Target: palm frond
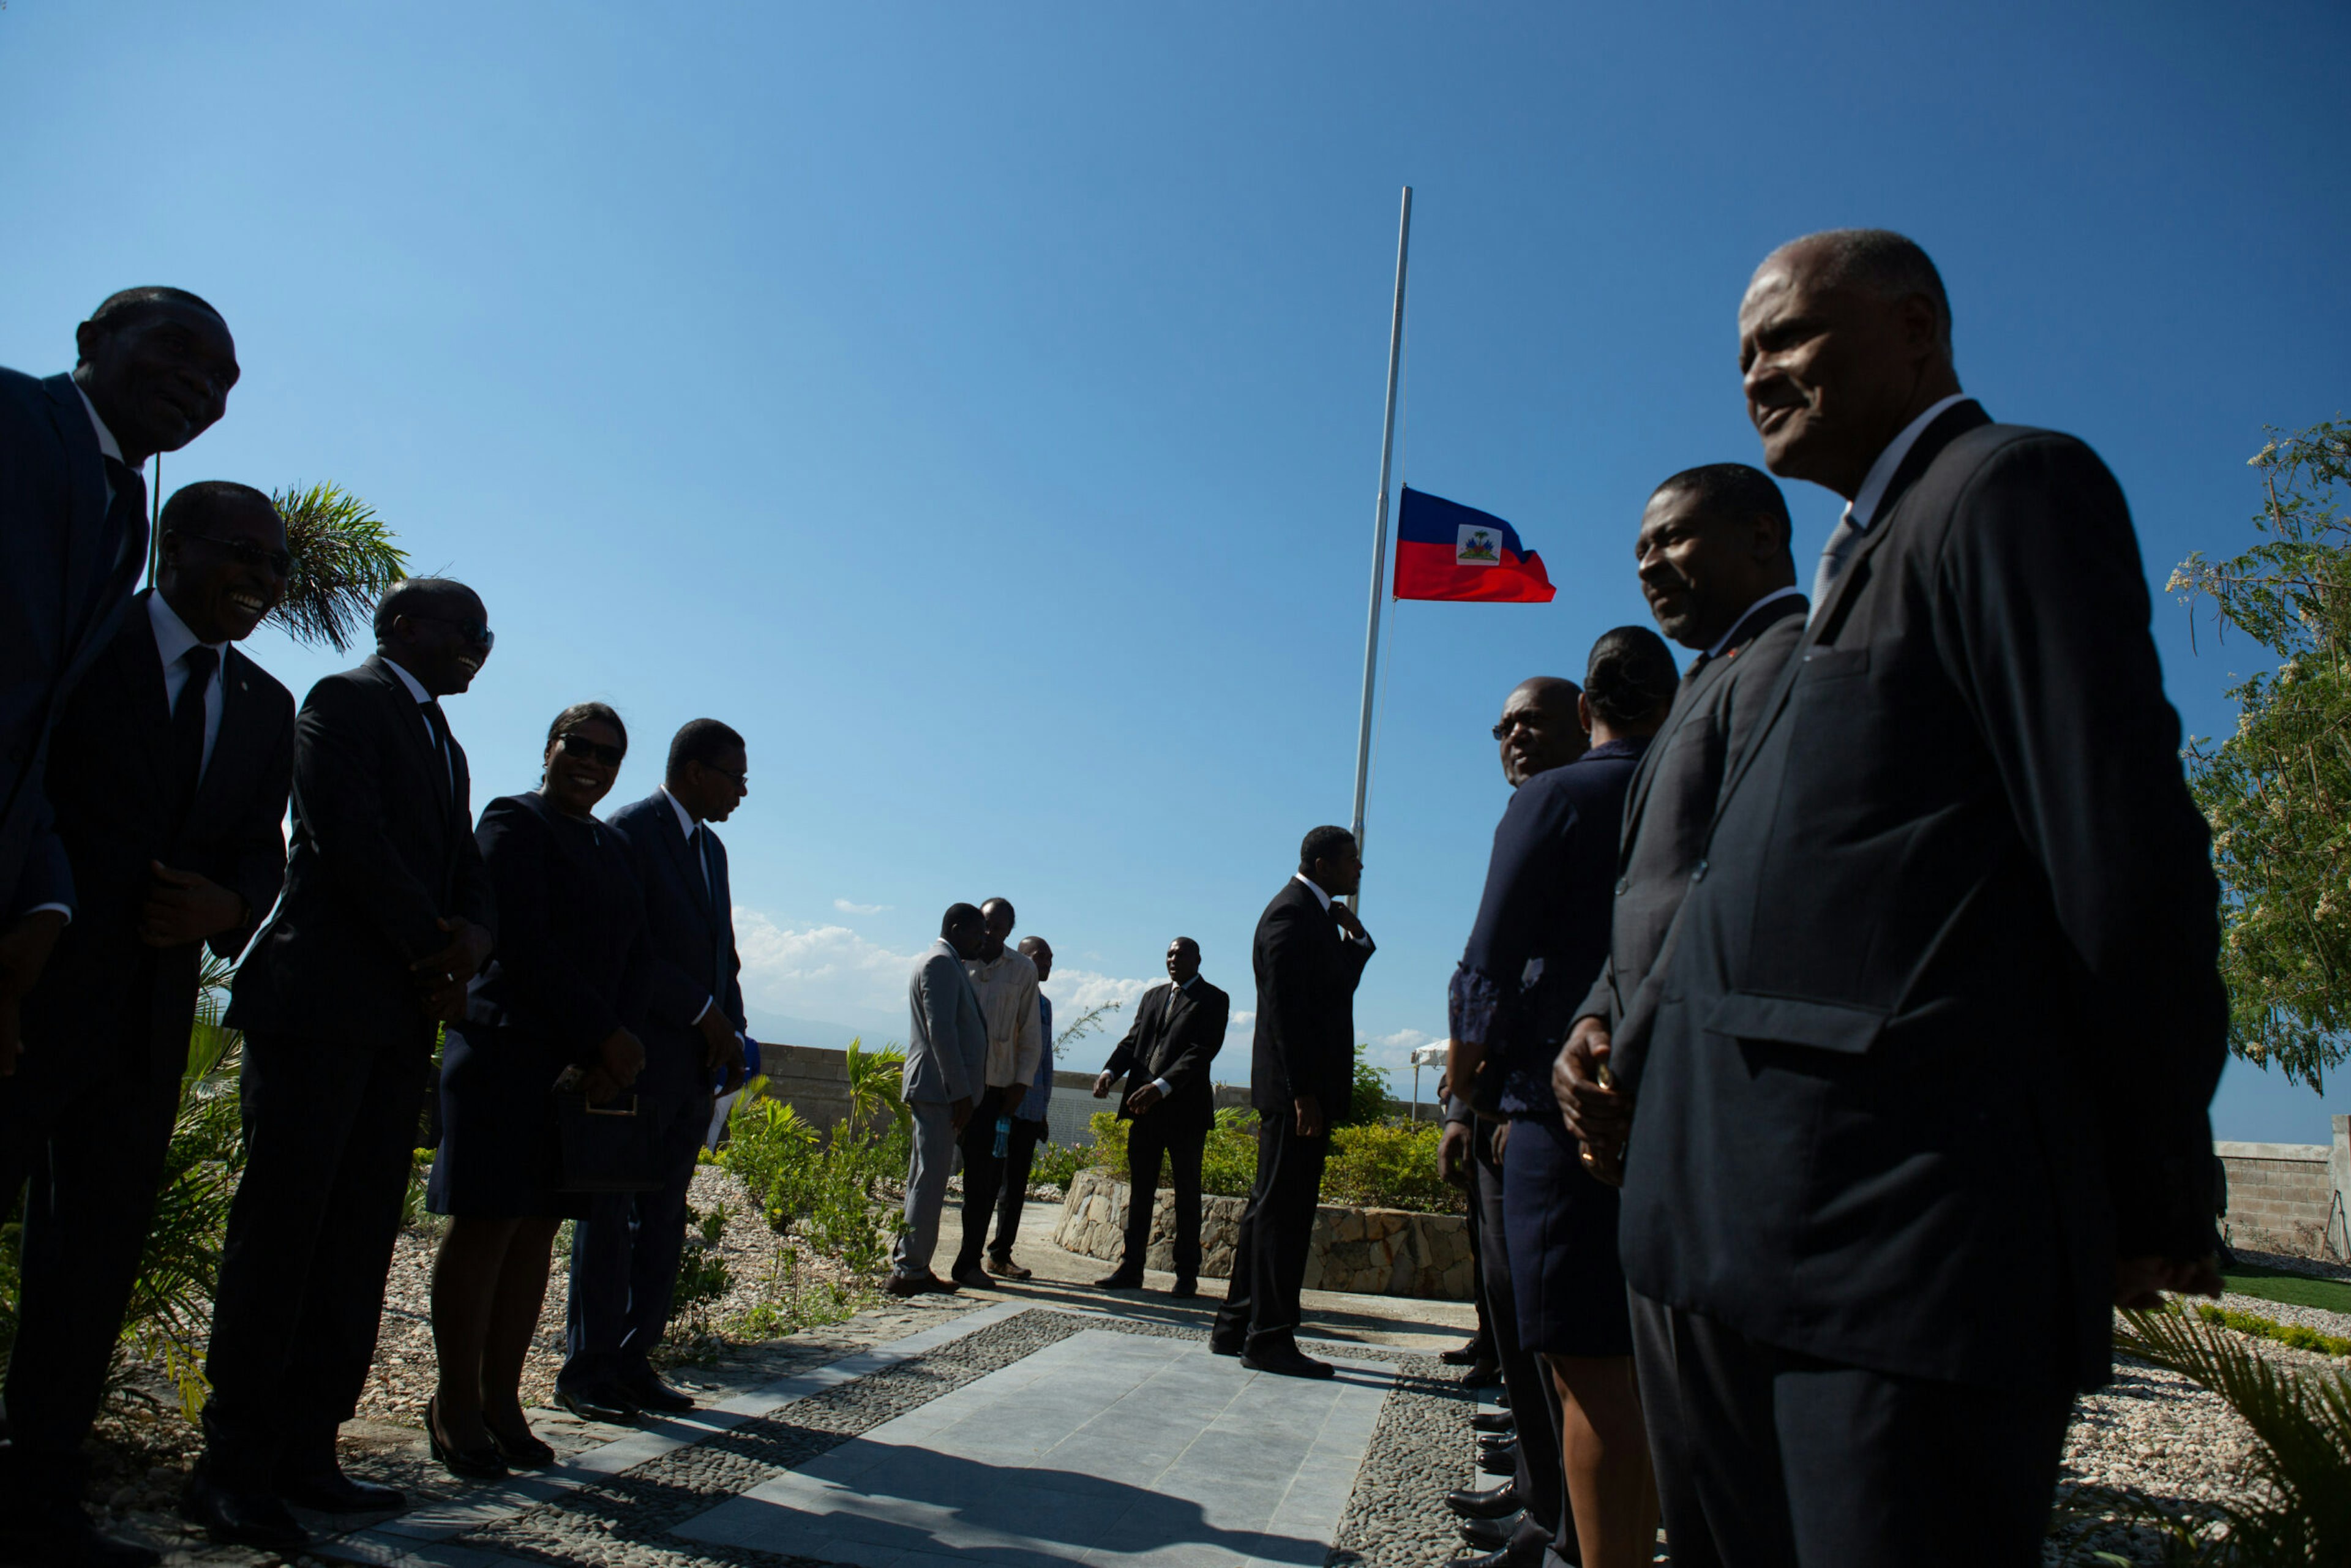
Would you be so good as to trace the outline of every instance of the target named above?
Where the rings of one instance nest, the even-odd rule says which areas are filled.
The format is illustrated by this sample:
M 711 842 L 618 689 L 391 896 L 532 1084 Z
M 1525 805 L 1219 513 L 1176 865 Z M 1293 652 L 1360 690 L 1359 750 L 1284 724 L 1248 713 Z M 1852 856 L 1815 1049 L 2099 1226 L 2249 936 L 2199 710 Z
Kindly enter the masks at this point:
M 364 501 L 330 483 L 277 491 L 272 497 L 286 526 L 288 546 L 297 561 L 273 618 L 298 642 L 346 651 L 367 622 L 381 593 L 406 573 L 407 555 L 393 543 L 394 535 Z

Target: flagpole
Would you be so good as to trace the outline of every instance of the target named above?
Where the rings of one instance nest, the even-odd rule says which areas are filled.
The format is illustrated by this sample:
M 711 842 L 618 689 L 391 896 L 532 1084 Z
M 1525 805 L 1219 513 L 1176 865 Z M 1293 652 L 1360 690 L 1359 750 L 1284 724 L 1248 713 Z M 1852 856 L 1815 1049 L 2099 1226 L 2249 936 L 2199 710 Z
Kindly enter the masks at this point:
M 1374 691 L 1387 549 L 1390 478 L 1398 389 L 1401 335 L 1405 303 L 1413 189 L 1406 185 L 1402 192 L 1391 338 L 1367 626 L 1362 705 L 1355 775 L 1352 829 L 1360 855 L 1364 843 L 1368 777 L 1374 712 Z M 1360 889 L 1347 897 L 1351 910 L 1360 910 Z

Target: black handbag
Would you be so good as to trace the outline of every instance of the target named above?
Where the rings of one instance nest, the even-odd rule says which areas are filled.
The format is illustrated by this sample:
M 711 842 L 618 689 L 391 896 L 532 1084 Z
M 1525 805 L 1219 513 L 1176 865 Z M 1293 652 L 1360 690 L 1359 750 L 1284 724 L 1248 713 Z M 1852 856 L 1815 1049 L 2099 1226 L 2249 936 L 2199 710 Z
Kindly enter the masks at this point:
M 658 1175 L 649 1117 L 642 1113 L 634 1093 L 602 1105 L 590 1104 L 584 1087 L 585 1075 L 574 1067 L 559 1078 L 553 1089 L 560 1149 L 559 1190 L 588 1193 L 633 1193 L 655 1190 L 664 1185 Z

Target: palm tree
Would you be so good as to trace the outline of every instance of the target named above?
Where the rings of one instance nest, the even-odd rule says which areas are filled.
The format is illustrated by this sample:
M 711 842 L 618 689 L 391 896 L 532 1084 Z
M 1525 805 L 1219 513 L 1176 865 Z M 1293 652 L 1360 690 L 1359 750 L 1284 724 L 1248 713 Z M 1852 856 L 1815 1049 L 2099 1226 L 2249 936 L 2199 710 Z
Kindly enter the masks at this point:
M 289 549 L 296 560 L 284 597 L 271 617 L 295 640 L 310 645 L 329 644 L 339 653 L 347 650 L 371 615 L 381 593 L 406 573 L 407 555 L 392 542 L 395 537 L 368 504 L 338 486 L 319 483 L 306 488 L 297 486 L 276 493 L 272 498 L 285 523 Z

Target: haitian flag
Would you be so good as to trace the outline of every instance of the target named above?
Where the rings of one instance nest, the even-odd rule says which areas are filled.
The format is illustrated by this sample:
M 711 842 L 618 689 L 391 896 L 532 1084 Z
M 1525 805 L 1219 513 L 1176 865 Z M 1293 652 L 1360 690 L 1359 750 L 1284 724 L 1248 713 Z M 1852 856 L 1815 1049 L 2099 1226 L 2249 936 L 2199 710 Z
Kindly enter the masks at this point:
M 1496 517 L 1405 486 L 1399 514 L 1394 597 L 1400 599 L 1549 603 L 1556 594 L 1539 555 L 1523 549 L 1513 528 Z

